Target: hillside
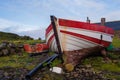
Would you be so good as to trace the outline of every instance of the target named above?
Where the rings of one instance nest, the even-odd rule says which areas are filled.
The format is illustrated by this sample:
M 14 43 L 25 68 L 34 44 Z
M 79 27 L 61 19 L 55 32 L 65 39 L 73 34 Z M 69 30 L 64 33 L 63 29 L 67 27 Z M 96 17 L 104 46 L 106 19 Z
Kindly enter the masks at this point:
M 28 36 L 20 36 L 14 33 L 2 32 L 0 30 L 0 40 L 19 40 L 17 39 L 26 40 L 31 40 L 34 39 Z
M 115 30 L 120 30 L 120 21 L 108 21 L 110 22 L 105 22 L 105 26 L 109 27 Z M 95 23 L 101 25 L 100 21 L 99 23 Z

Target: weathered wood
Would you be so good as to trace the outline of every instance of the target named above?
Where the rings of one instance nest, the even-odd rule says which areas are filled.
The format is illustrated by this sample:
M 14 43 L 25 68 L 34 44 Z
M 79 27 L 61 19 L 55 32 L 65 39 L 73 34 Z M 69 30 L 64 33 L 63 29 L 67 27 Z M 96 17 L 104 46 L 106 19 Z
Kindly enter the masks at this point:
M 80 63 L 81 60 L 89 56 L 94 55 L 92 56 L 98 55 L 102 55 L 105 59 L 107 56 L 106 57 L 107 51 L 106 53 L 105 48 L 101 46 L 95 46 L 97 47 L 85 48 L 79 50 L 69 51 L 65 51 L 63 56 L 64 58 L 64 65 L 69 64 L 71 64 L 75 66 Z
M 90 20 L 88 16 L 86 22 L 89 23 L 90 23 Z
M 105 18 L 101 18 L 101 25 L 104 26 L 105 26 Z
M 55 16 L 51 16 L 51 22 L 54 33 L 55 38 L 58 50 L 58 51 L 61 55 L 62 52 L 60 43 L 57 30 L 57 26 L 56 21 L 57 23 L 57 18 Z

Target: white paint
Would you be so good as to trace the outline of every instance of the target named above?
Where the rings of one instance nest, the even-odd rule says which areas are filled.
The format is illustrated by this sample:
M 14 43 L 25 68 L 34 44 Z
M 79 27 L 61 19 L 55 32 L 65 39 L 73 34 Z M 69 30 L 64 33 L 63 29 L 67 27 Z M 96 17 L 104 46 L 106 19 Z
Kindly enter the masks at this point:
M 100 40 L 101 38 L 101 33 L 103 35 L 102 40 L 110 42 L 112 42 L 112 37 L 110 37 L 114 35 L 109 34 L 96 31 L 92 31 L 83 29 L 73 28 L 67 27 L 59 26 L 57 32 L 58 30 L 59 38 L 61 45 L 63 51 L 68 51 L 79 50 L 85 48 L 93 47 L 98 45 L 101 46 L 101 45 L 85 39 L 77 37 L 78 36 L 73 36 L 68 34 L 62 33 L 60 33 L 60 30 L 69 31 L 70 32 L 79 34 L 84 35 L 86 36 L 95 38 Z M 57 51 L 58 53 L 57 45 L 55 39 L 56 38 L 52 39 L 50 46 L 51 51 Z M 51 31 L 50 32 L 47 36 L 47 42 L 51 36 L 52 36 L 53 32 L 53 30 Z
M 47 35 L 46 38 L 46 42 L 48 42 L 49 38 L 54 34 L 52 29 Z
M 101 35 L 103 35 L 102 39 L 103 38 L 102 40 L 109 41 L 107 42 L 112 42 L 112 37 L 111 36 L 113 35 L 105 34 L 100 32 L 92 31 L 84 29 L 73 28 L 69 28 L 71 27 L 65 29 L 63 26 L 60 26 L 60 30 L 68 31 L 71 32 L 83 35 L 91 37 L 98 39 L 101 39 Z M 65 27 L 66 27 L 66 26 L 65 25 Z

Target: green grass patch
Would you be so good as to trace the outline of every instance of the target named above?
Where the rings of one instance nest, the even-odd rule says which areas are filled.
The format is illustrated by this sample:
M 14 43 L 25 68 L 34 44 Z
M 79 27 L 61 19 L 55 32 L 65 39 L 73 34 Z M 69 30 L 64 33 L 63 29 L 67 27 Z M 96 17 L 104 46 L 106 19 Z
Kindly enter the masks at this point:
M 7 42 L 15 43 L 16 45 L 19 44 L 33 44 L 40 43 L 44 43 L 46 41 L 44 40 L 10 40 Z M 8 40 L 0 40 L 0 43 L 6 41 Z
M 104 70 L 112 72 L 120 72 L 120 68 L 117 64 L 113 63 L 105 63 L 107 64 L 102 64 L 100 67 L 101 70 Z
M 113 60 L 114 59 L 119 59 L 120 57 L 120 55 L 118 54 L 113 53 L 109 53 L 107 56 L 111 59 Z
M 112 43 L 114 47 L 120 47 L 120 38 L 119 38 L 116 36 L 114 36 Z
M 16 68 L 20 68 L 25 67 L 23 68 L 33 69 L 38 63 L 39 58 L 31 57 L 29 57 L 28 53 L 23 52 L 23 54 L 24 55 L 20 56 L 16 54 L 12 55 L 14 54 L 12 54 L 8 56 L 4 56 L 0 57 L 0 68 L 6 67 L 7 66 Z M 7 42 L 14 43 L 15 45 L 24 44 L 30 44 L 43 43 L 46 41 L 44 40 L 10 40 Z M 2 42 L 4 42 L 4 40 L 0 40 L 0 44 Z
M 99 72 L 100 71 L 104 71 L 108 73 L 104 74 L 104 76 L 111 79 L 120 80 L 120 76 L 115 74 L 116 73 L 120 73 L 120 61 L 119 57 L 115 54 L 110 54 L 112 59 L 114 59 L 118 62 L 113 62 L 111 61 L 107 62 L 106 63 L 102 57 L 92 57 L 84 59 L 82 62 L 83 65 L 87 65 L 90 64 L 94 69 L 94 71 Z
M 52 52 L 49 52 L 48 54 L 51 56 L 56 53 Z
M 55 58 L 50 64 L 50 67 L 53 67 L 58 65 L 62 63 L 62 62 L 59 58 Z M 50 52 L 48 53 L 50 57 L 51 56 L 55 54 L 54 52 Z M 46 66 L 47 64 L 48 63 L 44 63 L 43 66 Z
M 41 43 L 45 41 L 39 40 L 18 40 L 16 41 L 11 41 L 16 44 L 22 43 L 20 44 L 32 44 Z
M 30 57 L 29 58 L 28 53 L 24 53 L 23 56 L 16 55 L 12 55 L 8 56 L 0 57 L 0 68 L 2 68 L 8 66 L 18 68 L 22 68 L 22 67 L 30 69 L 34 68 L 37 64 L 38 63 L 33 63 L 36 59 L 37 58 Z
M 51 62 L 50 66 L 53 67 L 58 65 L 61 64 L 62 61 L 60 59 L 56 58 L 53 62 Z
M 109 62 L 105 62 L 103 58 L 101 57 L 92 57 L 84 59 L 82 62 L 83 65 L 89 64 L 92 65 L 92 66 L 96 72 L 99 71 L 106 71 L 112 73 L 120 73 L 120 54 L 112 52 L 113 53 L 109 53 L 107 56 L 112 60 Z M 120 47 L 120 38 L 119 38 L 116 36 L 114 36 L 113 40 L 112 45 L 116 48 Z M 105 76 L 111 79 L 120 80 L 120 76 L 113 74 L 105 74 Z
M 116 80 L 120 80 L 120 76 L 116 75 L 105 74 L 107 75 L 104 75 L 108 78 L 115 80 L 114 79 Z
M 87 64 L 93 65 L 92 66 L 93 68 L 97 70 L 103 70 L 113 72 L 120 72 L 120 65 L 119 67 L 120 63 L 119 62 L 117 63 L 110 62 L 106 63 L 103 59 L 102 57 L 93 57 L 91 58 L 87 58 L 84 60 L 83 60 L 82 64 L 86 65 Z
M 97 66 L 97 67 L 104 62 L 102 62 L 103 60 L 103 58 L 101 57 L 89 57 L 91 58 L 87 58 L 82 61 L 82 64 L 86 65 L 87 64 L 91 64 L 93 66 Z

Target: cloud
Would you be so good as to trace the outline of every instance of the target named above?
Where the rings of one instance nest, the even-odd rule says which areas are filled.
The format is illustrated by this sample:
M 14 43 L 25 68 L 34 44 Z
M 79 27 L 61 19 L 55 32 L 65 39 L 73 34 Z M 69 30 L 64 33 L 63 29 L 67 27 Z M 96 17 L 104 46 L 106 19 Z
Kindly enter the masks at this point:
M 15 32 L 15 33 L 18 32 L 27 31 L 34 30 L 38 29 L 38 26 L 35 26 L 27 25 L 15 22 L 4 19 L 0 18 L 0 30 L 2 31 Z
M 1 15 L 3 11 L 4 13 L 2 14 L 5 15 L 5 19 L 3 15 L 1 19 L 0 17 L 0 29 L 1 31 L 5 31 L 19 33 L 23 35 L 22 32 L 25 34 L 34 35 L 39 37 L 39 36 L 43 37 L 45 36 L 41 35 L 45 33 L 45 29 L 50 23 L 50 15 L 55 15 L 56 17 L 69 19 L 81 21 L 86 21 L 86 17 L 88 16 L 91 20 L 91 22 L 100 22 L 100 18 L 103 17 L 105 17 L 107 21 L 118 20 L 120 20 L 119 13 L 120 15 L 120 0 L 112 1 L 114 0 L 0 0 L 3 2 L 0 2 L 0 9 L 1 13 L 0 13 Z M 37 32 L 36 34 L 34 33 Z M 38 26 L 35 26 L 36 25 Z M 39 35 L 36 35 L 37 34 Z
M 41 28 L 42 29 L 37 30 L 25 31 L 18 33 L 18 34 L 22 36 L 26 35 L 30 36 L 35 39 L 36 39 L 40 38 L 45 39 L 45 30 Z
M 114 11 L 105 15 L 107 17 L 108 21 L 120 20 L 120 16 L 118 15 L 120 15 L 120 11 Z
M 44 39 L 44 35 L 45 31 L 42 27 L 40 30 L 38 26 L 34 26 L 22 24 L 15 22 L 0 18 L 0 31 L 9 32 L 18 34 L 22 36 L 27 35 L 27 36 L 31 36 L 33 38 L 38 39 L 38 37 L 42 37 L 40 38 Z
M 97 0 L 71 0 L 73 1 L 69 0 L 29 0 L 31 1 L 27 0 L 10 0 L 12 1 L 7 0 L 12 4 L 4 3 L 4 7 L 6 7 L 6 9 L 12 10 L 19 13 L 24 14 L 29 17 L 33 17 L 38 16 L 35 18 L 40 17 L 38 18 L 43 18 L 43 19 L 45 23 L 46 19 L 49 19 L 49 16 L 53 14 L 54 15 L 58 17 L 70 19 L 81 20 L 81 21 L 85 21 L 85 20 L 87 16 L 92 18 L 94 23 L 95 22 L 98 21 L 100 18 L 104 16 L 108 18 L 108 19 L 112 19 L 108 17 L 110 17 L 111 16 L 106 16 L 106 14 L 111 13 L 113 12 L 113 8 L 114 9 L 118 11 L 120 10 L 120 7 L 119 9 L 115 6 L 120 4 L 120 1 L 118 0 L 114 1 L 110 0 L 109 1 Z

